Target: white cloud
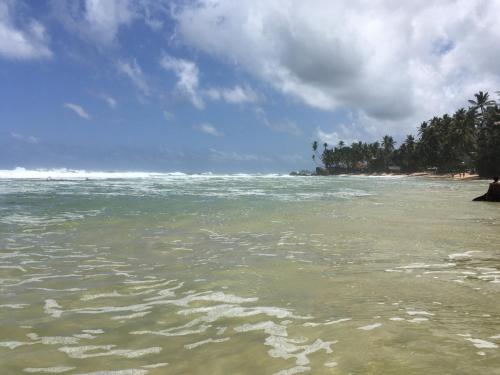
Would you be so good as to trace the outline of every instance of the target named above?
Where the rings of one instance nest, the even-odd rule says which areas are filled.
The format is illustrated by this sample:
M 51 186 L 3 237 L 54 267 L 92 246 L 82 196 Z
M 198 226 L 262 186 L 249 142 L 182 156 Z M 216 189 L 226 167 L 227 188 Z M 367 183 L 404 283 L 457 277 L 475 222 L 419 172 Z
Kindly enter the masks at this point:
M 69 30 L 75 33 L 85 40 L 93 42 L 97 47 L 108 47 L 114 45 L 122 28 L 130 26 L 134 22 L 140 20 L 152 30 L 157 31 L 162 29 L 170 8 L 168 4 L 154 0 L 51 0 L 52 8 L 55 17 Z
M 13 133 L 10 133 L 11 137 L 12 138 L 19 141 L 27 143 L 36 144 L 37 144 L 39 143 L 39 139 L 33 136 L 25 136 L 21 134 L 15 132 L 11 132 Z
M 220 151 L 215 149 L 210 149 L 210 160 L 216 162 L 226 162 L 230 161 L 245 162 L 272 162 L 272 159 L 264 156 L 252 154 L 247 154 L 241 153 Z
M 254 103 L 258 101 L 258 96 L 253 89 L 247 86 L 242 87 L 237 85 L 232 88 L 211 88 L 206 91 L 206 95 L 212 100 L 223 100 L 229 103 L 233 104 Z
M 312 138 L 319 141 L 322 145 L 325 141 L 329 146 L 333 146 L 337 145 L 339 141 L 343 141 L 347 145 L 360 141 L 366 142 L 370 142 L 378 140 L 380 141 L 379 137 L 379 133 L 375 127 L 371 127 L 364 125 L 360 125 L 360 123 L 366 124 L 366 120 L 359 120 L 348 125 L 344 124 L 340 124 L 330 131 L 324 130 L 320 127 L 317 127 Z M 381 134 L 386 134 L 385 129 Z
M 115 41 L 119 31 L 122 26 L 130 25 L 132 21 L 138 17 L 137 10 L 134 6 L 134 2 L 130 0 L 52 0 L 52 7 L 55 15 L 67 29 L 75 33 L 84 39 L 91 41 L 99 46 L 111 45 Z
M 429 117 L 449 111 L 466 104 L 466 99 L 480 89 L 491 91 L 500 88 L 500 72 L 498 66 L 500 59 L 500 21 L 500 0 L 431 0 L 415 2 L 353 0 L 349 2 L 338 2 L 327 0 L 313 0 L 305 2 L 290 0 L 271 1 L 265 0 L 196 0 L 183 3 L 172 11 L 179 40 L 224 61 L 240 67 L 284 94 L 312 107 L 326 110 L 347 109 L 353 112 L 357 122 L 371 132 L 373 127 L 378 135 L 390 131 L 405 133 Z
M 317 128 L 315 134 L 315 138 L 322 144 L 326 142 L 328 145 L 333 146 L 338 144 L 338 142 L 342 140 L 348 144 L 350 143 L 341 138 L 338 132 L 334 131 L 328 133 L 319 128 Z
M 29 59 L 44 59 L 51 58 L 53 54 L 49 47 L 49 38 L 43 25 L 37 21 L 32 19 L 28 20 L 20 20 L 16 22 L 16 14 L 15 3 L 6 0 L 0 1 L 0 56 L 10 59 L 28 60 Z
M 223 136 L 223 133 L 222 133 L 216 129 L 213 125 L 207 123 L 203 123 L 196 127 L 196 129 L 200 130 L 200 131 L 213 136 Z
M 100 98 L 105 101 L 108 106 L 112 109 L 115 109 L 117 105 L 117 101 L 111 96 L 106 94 L 102 94 L 101 93 Z
M 73 103 L 65 103 L 64 102 L 63 107 L 69 109 L 82 118 L 89 120 L 91 117 L 81 106 Z
M 166 70 L 174 72 L 177 78 L 177 82 L 176 87 L 181 94 L 187 97 L 196 108 L 200 109 L 204 109 L 204 103 L 199 93 L 199 70 L 197 66 L 194 62 L 179 58 L 176 58 L 165 54 L 160 61 L 160 65 Z
M 253 89 L 248 86 L 244 86 L 236 85 L 232 88 L 222 87 L 213 87 L 203 91 L 200 87 L 200 74 L 199 69 L 196 63 L 185 59 L 178 58 L 165 54 L 160 60 L 160 64 L 165 70 L 173 72 L 177 78 L 176 88 L 179 93 L 187 98 L 196 108 L 201 109 L 205 108 L 204 98 L 216 101 L 222 100 L 228 103 L 233 104 L 254 103 L 258 101 L 258 95 Z
M 276 132 L 286 133 L 295 136 L 299 136 L 303 134 L 302 130 L 295 122 L 288 120 L 277 122 L 271 122 L 268 118 L 266 112 L 260 107 L 256 107 L 255 112 L 256 116 L 262 121 L 265 126 L 272 130 Z
M 164 118 L 168 121 L 172 120 L 175 117 L 174 114 L 166 110 L 164 110 L 163 113 Z
M 119 61 L 117 65 L 119 72 L 127 76 L 138 89 L 145 95 L 150 95 L 150 89 L 142 70 L 135 59 L 130 62 Z
M 88 25 L 88 31 L 94 38 L 96 40 L 106 44 L 112 42 L 116 35 L 120 26 L 128 24 L 133 18 L 133 13 L 131 9 L 130 1 L 126 0 L 108 0 L 104 1 L 100 0 L 85 0 L 85 19 Z
M 291 135 L 298 136 L 302 134 L 302 130 L 295 124 L 295 122 L 288 120 L 289 121 L 277 122 L 265 122 L 266 126 L 272 130 L 277 132 L 286 133 Z
M 168 16 L 170 7 L 168 3 L 163 3 L 156 0 L 142 0 L 138 5 L 140 13 L 141 13 L 145 23 L 151 30 L 156 31 L 160 31 L 163 27 Z

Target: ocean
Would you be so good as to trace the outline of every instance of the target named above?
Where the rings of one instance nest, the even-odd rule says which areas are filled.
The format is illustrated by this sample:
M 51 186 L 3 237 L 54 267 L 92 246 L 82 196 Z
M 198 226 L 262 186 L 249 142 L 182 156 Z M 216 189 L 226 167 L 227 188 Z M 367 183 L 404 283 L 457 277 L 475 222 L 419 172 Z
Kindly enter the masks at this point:
M 124 375 L 151 374 L 500 374 L 500 204 L 470 201 L 487 190 L 486 181 L 463 182 L 409 177 L 293 177 L 281 175 L 231 175 L 128 172 L 113 173 L 60 170 L 32 170 L 0 171 L 0 366 L 2 374 L 44 373 Z

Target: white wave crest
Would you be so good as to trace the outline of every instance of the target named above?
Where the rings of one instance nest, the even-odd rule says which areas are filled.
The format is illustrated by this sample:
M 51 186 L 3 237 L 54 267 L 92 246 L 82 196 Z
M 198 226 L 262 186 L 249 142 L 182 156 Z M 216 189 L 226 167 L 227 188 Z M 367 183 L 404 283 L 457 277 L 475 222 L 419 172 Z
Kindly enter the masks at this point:
M 0 170 L 0 179 L 17 179 L 40 180 L 97 180 L 120 179 L 163 179 L 168 178 L 172 179 L 185 178 L 200 178 L 204 179 L 213 178 L 248 178 L 259 177 L 263 178 L 288 177 L 288 175 L 278 174 L 248 174 L 244 173 L 228 174 L 214 174 L 210 172 L 198 174 L 188 174 L 181 172 L 170 172 L 166 173 L 158 172 L 130 171 L 91 171 L 62 168 L 52 169 L 28 169 L 20 167 L 9 170 Z

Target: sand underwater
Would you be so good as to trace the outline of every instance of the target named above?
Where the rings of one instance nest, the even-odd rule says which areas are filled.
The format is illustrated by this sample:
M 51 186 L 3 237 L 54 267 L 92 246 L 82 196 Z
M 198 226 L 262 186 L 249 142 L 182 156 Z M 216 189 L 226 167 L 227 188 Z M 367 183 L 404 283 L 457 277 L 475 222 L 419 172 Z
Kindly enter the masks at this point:
M 487 189 L 484 181 L 461 182 L 402 177 L 308 177 L 229 175 L 138 174 L 57 175 L 55 179 L 0 178 L 0 366 L 2 374 L 40 373 L 133 375 L 143 374 L 500 374 L 500 204 L 470 201 Z

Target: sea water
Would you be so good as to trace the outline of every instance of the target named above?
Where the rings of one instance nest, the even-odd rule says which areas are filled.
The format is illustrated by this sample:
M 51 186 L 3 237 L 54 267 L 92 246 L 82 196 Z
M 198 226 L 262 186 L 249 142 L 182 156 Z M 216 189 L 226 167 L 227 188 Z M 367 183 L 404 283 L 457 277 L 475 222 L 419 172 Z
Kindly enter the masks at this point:
M 461 182 L 404 177 L 294 177 L 275 175 L 200 175 L 131 173 L 91 173 L 79 171 L 0 171 L 0 373 L 5 374 L 41 373 L 50 374 L 314 374 L 500 374 L 500 204 L 470 201 L 486 189 L 485 181 Z

